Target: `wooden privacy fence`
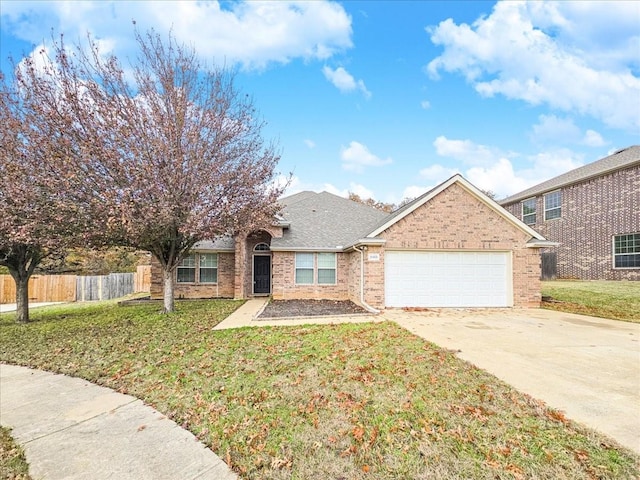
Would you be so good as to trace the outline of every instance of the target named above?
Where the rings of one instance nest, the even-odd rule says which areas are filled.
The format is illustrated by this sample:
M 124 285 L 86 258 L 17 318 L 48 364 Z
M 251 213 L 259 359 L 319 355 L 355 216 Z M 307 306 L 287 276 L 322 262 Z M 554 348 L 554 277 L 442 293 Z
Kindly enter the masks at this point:
M 136 273 L 118 273 L 100 276 L 48 275 L 33 275 L 29 282 L 29 302 L 64 302 L 102 300 L 116 298 L 136 292 L 150 292 L 150 266 L 139 266 Z M 0 275 L 0 304 L 7 303 L 15 303 L 16 294 L 15 283 L 11 275 Z

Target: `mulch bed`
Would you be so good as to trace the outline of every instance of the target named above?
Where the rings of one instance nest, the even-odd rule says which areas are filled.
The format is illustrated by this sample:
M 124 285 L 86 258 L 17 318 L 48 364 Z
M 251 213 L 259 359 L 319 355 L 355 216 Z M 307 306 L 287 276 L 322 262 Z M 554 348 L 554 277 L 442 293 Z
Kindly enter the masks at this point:
M 350 301 L 318 300 L 271 300 L 260 315 L 256 318 L 261 319 L 271 318 L 294 317 L 324 316 L 341 315 L 368 314 L 366 310 Z

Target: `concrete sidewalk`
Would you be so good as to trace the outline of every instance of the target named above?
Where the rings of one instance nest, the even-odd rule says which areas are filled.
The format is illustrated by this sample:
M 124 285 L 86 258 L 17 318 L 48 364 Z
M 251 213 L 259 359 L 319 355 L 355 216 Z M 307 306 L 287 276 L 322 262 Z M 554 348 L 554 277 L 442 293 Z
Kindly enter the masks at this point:
M 16 310 L 17 305 L 14 302 L 9 304 L 0 304 L 0 313 L 11 312 Z M 66 302 L 42 302 L 38 303 L 29 303 L 29 309 L 53 305 L 65 303 Z
M 24 449 L 32 478 L 36 479 L 149 480 L 234 480 L 238 478 L 220 458 L 202 444 L 190 433 L 139 400 L 93 384 L 81 379 L 0 363 L 0 424 L 12 429 L 12 436 Z

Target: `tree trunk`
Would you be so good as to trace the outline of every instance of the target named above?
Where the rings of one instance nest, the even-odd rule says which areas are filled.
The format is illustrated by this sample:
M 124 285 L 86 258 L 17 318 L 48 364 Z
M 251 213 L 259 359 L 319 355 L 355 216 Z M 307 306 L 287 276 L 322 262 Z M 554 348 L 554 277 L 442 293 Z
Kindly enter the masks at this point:
M 167 267 L 163 267 L 163 272 L 164 299 L 164 304 L 163 313 L 169 313 L 175 311 L 174 292 L 173 271 Z
M 14 244 L 5 254 L 3 261 L 3 265 L 7 266 L 10 274 L 15 282 L 16 286 L 16 322 L 21 323 L 27 323 L 29 320 L 29 302 L 28 283 L 36 266 L 40 263 L 45 254 L 39 246 L 24 244 Z
M 28 303 L 29 299 L 28 290 L 29 277 L 22 277 L 18 278 L 14 277 L 16 284 L 16 302 L 17 306 L 16 311 L 16 322 L 21 323 L 25 323 L 29 322 L 29 307 Z

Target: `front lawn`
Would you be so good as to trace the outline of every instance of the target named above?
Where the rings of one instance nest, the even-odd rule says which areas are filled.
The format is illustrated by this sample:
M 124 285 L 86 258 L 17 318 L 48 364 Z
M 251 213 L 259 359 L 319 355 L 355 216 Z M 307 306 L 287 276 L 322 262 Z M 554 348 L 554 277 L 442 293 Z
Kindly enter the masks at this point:
M 4 480 L 32 480 L 28 473 L 28 466 L 22 448 L 16 445 L 11 435 L 11 430 L 0 426 L 0 478 Z
M 391 323 L 249 328 L 220 331 L 210 330 L 241 303 L 231 301 L 179 302 L 177 314 L 159 315 L 157 305 L 116 306 L 109 302 L 99 305 L 72 305 L 33 311 L 31 325 L 14 325 L 12 315 L 0 315 L 0 360 L 74 375 L 137 396 L 194 433 L 245 479 L 519 479 L 630 479 L 639 477 L 638 457 L 604 437 L 566 420 L 564 415 L 510 388 L 505 383 Z
M 635 322 L 640 322 L 640 281 L 588 281 L 566 280 L 542 281 L 542 295 L 552 297 L 553 301 L 549 302 L 543 302 L 543 308 L 551 309 L 600 317 Z

